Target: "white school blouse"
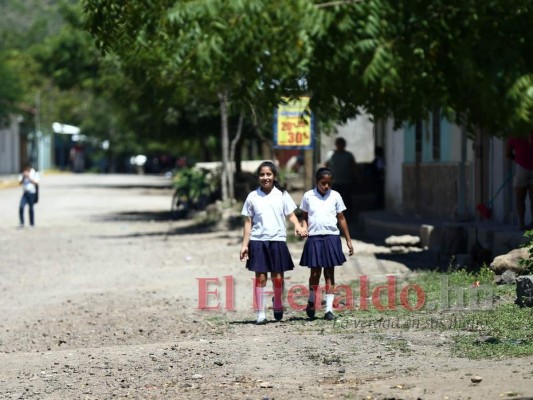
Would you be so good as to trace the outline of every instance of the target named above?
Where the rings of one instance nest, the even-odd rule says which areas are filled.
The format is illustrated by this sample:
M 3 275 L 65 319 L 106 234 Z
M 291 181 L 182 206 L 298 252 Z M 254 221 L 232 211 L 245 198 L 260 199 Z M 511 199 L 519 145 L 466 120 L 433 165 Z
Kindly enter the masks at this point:
M 30 182 L 30 178 L 36 182 L 37 183 L 39 183 L 40 179 L 39 178 L 39 174 L 32 168 L 30 171 L 29 176 L 30 177 L 26 178 L 21 174 L 20 174 L 18 179 L 19 181 L 22 185 L 23 192 L 36 193 L 36 185 Z
M 301 210 L 308 213 L 308 236 L 340 234 L 337 224 L 337 214 L 345 210 L 346 207 L 339 193 L 333 190 L 328 190 L 324 196 L 321 195 L 315 186 L 315 188 L 304 193 L 300 207 Z
M 259 188 L 248 195 L 243 206 L 241 214 L 252 218 L 252 226 L 250 240 L 273 241 L 286 241 L 286 217 L 294 211 L 297 207 L 290 195 L 286 191 L 282 192 L 274 186 L 270 193 L 266 194 Z

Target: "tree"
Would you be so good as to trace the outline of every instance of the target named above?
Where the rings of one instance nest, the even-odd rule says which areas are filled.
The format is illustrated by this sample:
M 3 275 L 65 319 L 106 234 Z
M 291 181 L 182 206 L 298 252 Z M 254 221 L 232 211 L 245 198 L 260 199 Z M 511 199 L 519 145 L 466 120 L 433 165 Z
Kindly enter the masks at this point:
M 225 116 L 227 106 L 238 116 L 243 109 L 248 117 L 269 113 L 282 95 L 296 96 L 304 92 L 312 94 L 311 108 L 320 111 L 320 117 L 343 120 L 355 116 L 362 109 L 378 118 L 392 116 L 398 123 L 419 121 L 439 107 L 450 120 L 467 126 L 471 133 L 479 129 L 497 135 L 520 132 L 533 124 L 532 54 L 532 10 L 528 0 L 519 0 L 511 7 L 503 0 L 430 1 L 416 0 L 352 0 L 324 2 L 299 0 L 291 2 L 258 0 L 200 1 L 146 0 L 126 3 L 115 0 L 84 0 L 88 28 L 100 48 L 116 57 L 124 74 L 133 83 L 129 95 L 147 105 L 150 111 L 139 110 L 138 122 L 148 122 L 171 134 L 165 121 L 182 118 L 185 105 L 193 101 L 200 107 L 212 107 L 217 101 L 220 105 L 222 154 L 226 178 L 233 176 L 228 170 L 228 130 Z M 224 187 L 225 198 L 229 191 Z
M 342 119 L 355 115 L 360 106 L 376 117 L 393 116 L 398 122 L 423 120 L 436 107 L 442 107 L 446 116 L 451 120 L 466 124 L 471 134 L 478 128 L 496 135 L 527 132 L 533 124 L 533 89 L 531 72 L 533 68 L 533 33 L 530 28 L 533 21 L 533 12 L 530 1 L 519 0 L 510 7 L 508 2 L 500 0 L 434 1 L 410 0 L 395 1 L 381 0 L 367 0 L 358 2 L 335 2 L 337 6 L 323 8 L 328 32 L 317 40 L 315 53 L 307 81 L 313 94 L 313 106 L 331 113 L 338 112 Z
M 181 90 L 186 89 L 185 97 L 200 99 L 208 103 L 218 100 L 220 106 L 223 173 L 223 200 L 228 199 L 233 182 L 227 183 L 232 177 L 229 160 L 229 137 L 227 115 L 229 103 L 234 103 L 238 108 L 272 106 L 289 86 L 298 87 L 297 81 L 308 63 L 312 52 L 312 33 L 321 28 L 318 11 L 309 1 L 297 0 L 291 2 L 258 0 L 250 1 L 142 1 L 127 4 L 114 0 L 85 0 L 85 7 L 89 28 L 102 49 L 113 52 L 127 65 L 138 66 L 142 60 L 147 77 L 159 87 L 170 79 Z
M 4 57 L 0 55 L 0 82 L 3 82 L 0 86 L 0 127 L 2 126 L 9 113 L 10 112 L 16 109 L 16 105 L 20 98 L 20 81 L 11 66 L 6 62 Z

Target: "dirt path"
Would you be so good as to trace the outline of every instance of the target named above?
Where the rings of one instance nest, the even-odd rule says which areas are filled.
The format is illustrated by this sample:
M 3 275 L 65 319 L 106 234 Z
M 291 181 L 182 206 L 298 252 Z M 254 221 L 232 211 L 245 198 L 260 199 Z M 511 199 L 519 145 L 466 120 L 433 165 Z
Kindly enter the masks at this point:
M 257 327 L 253 323 L 251 275 L 238 260 L 241 229 L 206 232 L 191 230 L 190 222 L 167 221 L 170 195 L 164 177 L 103 175 L 49 175 L 43 179 L 35 229 L 16 230 L 19 188 L 0 190 L 0 346 L 0 399 L 108 399 L 112 398 L 171 399 L 221 398 L 226 399 L 305 399 L 340 398 L 369 399 L 503 399 L 513 394 L 521 398 L 533 397 L 533 358 L 474 361 L 449 355 L 451 331 L 358 327 L 356 311 L 335 324 L 304 319 L 304 314 L 288 307 L 283 322 Z M 362 272 L 370 277 L 408 273 L 404 265 L 376 260 L 372 253 L 381 250 L 363 242 L 355 242 L 356 255 L 338 272 L 337 283 L 347 283 Z M 222 305 L 219 311 L 199 310 L 199 283 L 208 281 L 207 292 L 218 290 L 218 301 L 213 292 L 207 296 L 207 306 Z M 289 275 L 288 286 L 307 283 L 307 271 L 299 267 Z M 297 262 L 303 243 L 290 243 L 291 251 Z M 474 374 L 484 378 L 478 385 L 470 382 Z M 234 291 L 233 304 L 227 295 L 231 287 Z

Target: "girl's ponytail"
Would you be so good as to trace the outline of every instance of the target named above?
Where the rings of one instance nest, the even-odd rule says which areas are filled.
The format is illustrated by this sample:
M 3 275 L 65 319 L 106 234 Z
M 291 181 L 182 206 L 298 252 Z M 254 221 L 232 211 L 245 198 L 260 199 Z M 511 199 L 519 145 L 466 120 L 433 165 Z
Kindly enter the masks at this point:
M 273 183 L 274 186 L 283 193 L 284 192 L 286 191 L 286 188 L 282 186 L 281 185 L 277 179 L 275 179 Z

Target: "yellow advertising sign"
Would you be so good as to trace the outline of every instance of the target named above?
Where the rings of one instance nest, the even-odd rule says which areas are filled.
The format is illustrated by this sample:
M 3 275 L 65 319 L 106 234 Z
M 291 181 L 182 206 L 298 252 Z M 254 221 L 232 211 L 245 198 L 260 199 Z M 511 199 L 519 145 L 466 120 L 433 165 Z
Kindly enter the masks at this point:
M 298 99 L 289 101 L 288 97 L 283 99 L 286 103 L 279 104 L 274 117 L 274 146 L 277 148 L 288 148 L 311 149 L 313 146 L 314 129 L 313 118 L 308 109 L 310 97 L 302 97 Z

